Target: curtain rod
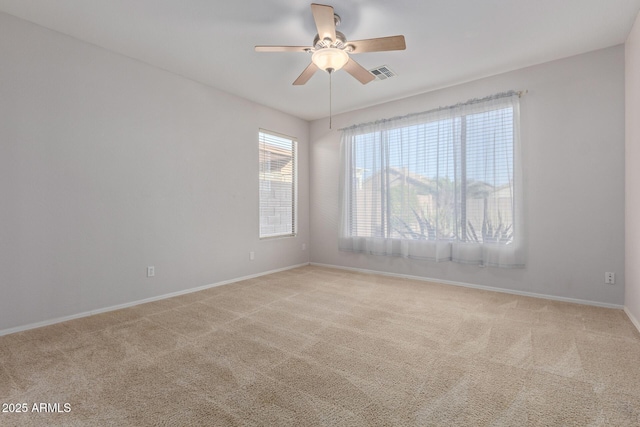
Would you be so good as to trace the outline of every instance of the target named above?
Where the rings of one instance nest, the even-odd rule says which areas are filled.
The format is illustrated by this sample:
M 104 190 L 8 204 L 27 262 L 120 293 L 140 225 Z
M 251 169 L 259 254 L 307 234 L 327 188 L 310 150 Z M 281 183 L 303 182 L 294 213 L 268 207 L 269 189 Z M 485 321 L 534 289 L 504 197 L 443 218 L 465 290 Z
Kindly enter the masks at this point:
M 471 99 L 465 102 L 458 103 L 454 105 L 441 107 L 426 111 L 416 113 L 412 113 L 402 116 L 398 116 L 387 119 L 382 119 L 370 122 L 353 125 L 338 129 L 338 130 L 343 131 L 376 124 L 408 118 L 416 116 L 455 108 L 486 101 L 508 97 L 516 95 L 520 98 L 528 93 L 527 89 L 518 91 L 511 90 L 506 92 L 502 92 L 487 96 L 487 97 Z

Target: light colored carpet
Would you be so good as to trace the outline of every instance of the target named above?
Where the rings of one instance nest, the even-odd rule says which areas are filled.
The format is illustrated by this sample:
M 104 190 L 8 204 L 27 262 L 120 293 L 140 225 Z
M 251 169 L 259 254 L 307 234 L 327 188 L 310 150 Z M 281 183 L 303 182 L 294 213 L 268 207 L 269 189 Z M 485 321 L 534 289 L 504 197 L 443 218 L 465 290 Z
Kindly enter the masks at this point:
M 11 335 L 0 337 L 0 404 L 28 403 L 28 413 L 0 413 L 0 425 L 133 425 L 382 426 L 640 426 L 640 335 L 621 310 L 606 309 L 436 284 L 310 266 L 169 299 Z M 70 404 L 70 413 L 32 413 L 34 403 Z

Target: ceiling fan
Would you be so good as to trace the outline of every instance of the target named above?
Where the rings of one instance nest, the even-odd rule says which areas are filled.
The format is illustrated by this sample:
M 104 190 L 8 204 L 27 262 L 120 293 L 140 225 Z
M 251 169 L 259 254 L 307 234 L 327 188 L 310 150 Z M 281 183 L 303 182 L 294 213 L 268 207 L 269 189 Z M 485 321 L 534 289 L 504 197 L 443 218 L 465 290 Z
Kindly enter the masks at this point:
M 353 41 L 348 41 L 342 33 L 335 29 L 342 22 L 331 6 L 312 3 L 311 7 L 314 20 L 318 31 L 311 46 L 255 46 L 255 52 L 303 52 L 312 53 L 312 62 L 293 83 L 293 85 L 304 85 L 313 75 L 319 69 L 332 73 L 342 68 L 365 85 L 376 78 L 372 74 L 349 56 L 351 54 L 398 50 L 404 50 L 406 46 L 404 36 L 402 35 Z

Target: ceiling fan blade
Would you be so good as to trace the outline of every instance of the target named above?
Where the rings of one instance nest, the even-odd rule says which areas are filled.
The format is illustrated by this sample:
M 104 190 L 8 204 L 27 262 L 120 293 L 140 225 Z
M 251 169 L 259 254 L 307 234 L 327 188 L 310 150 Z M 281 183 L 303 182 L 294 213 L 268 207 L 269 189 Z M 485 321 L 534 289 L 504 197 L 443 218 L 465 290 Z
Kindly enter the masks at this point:
M 309 65 L 300 75 L 293 83 L 293 85 L 304 85 L 313 75 L 319 68 L 312 62 Z
M 368 70 L 361 66 L 361 65 L 351 58 L 349 58 L 349 61 L 344 65 L 343 69 L 345 70 L 363 84 L 366 84 L 370 82 L 376 78 L 368 71 Z
M 330 6 L 312 3 L 311 6 L 312 12 L 320 40 L 324 40 L 325 38 L 329 38 L 333 41 L 336 41 L 336 29 L 334 17 L 334 9 Z
M 405 40 L 403 35 L 396 35 L 398 36 L 393 36 L 360 40 L 347 42 L 347 46 L 352 46 L 353 50 L 349 53 L 373 52 L 399 50 L 405 50 L 406 48 Z
M 313 48 L 309 46 L 255 46 L 255 51 L 258 52 L 307 52 Z

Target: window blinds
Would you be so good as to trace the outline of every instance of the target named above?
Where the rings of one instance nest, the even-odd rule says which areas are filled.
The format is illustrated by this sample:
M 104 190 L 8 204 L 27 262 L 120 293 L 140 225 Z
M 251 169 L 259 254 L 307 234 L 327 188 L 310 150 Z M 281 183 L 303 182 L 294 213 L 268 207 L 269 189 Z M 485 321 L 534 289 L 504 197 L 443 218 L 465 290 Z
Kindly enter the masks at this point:
M 297 162 L 296 139 L 261 130 L 259 134 L 259 190 L 260 238 L 287 236 L 292 236 L 296 234 L 296 190 L 297 181 L 296 176 Z
M 394 255 L 442 261 L 448 260 L 481 265 L 521 266 L 523 260 L 505 257 L 498 261 L 486 253 L 515 253 L 521 245 L 520 187 L 518 142 L 518 94 L 512 93 L 438 110 L 346 129 L 343 134 L 343 205 L 341 249 L 384 255 Z

